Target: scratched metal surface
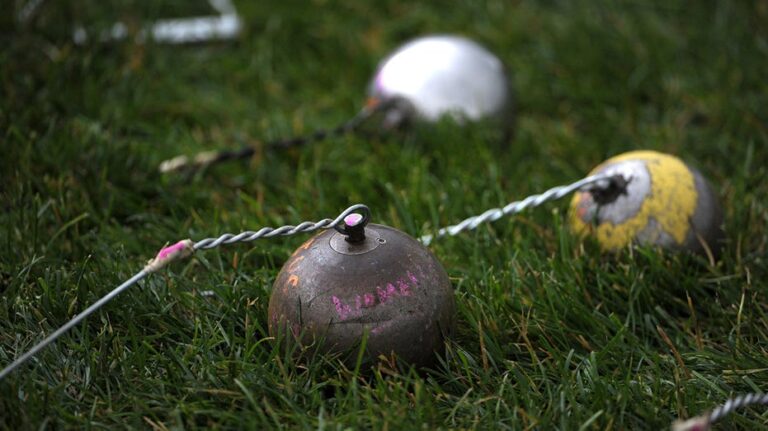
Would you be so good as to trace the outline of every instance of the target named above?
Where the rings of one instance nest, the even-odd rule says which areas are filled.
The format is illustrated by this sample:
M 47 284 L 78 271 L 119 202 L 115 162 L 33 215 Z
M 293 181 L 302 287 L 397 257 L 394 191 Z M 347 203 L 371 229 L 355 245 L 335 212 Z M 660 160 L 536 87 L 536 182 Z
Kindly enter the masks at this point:
M 356 247 L 367 251 L 360 253 L 343 253 L 333 249 L 331 243 L 341 234 L 329 230 L 314 237 L 298 248 L 282 269 L 274 284 L 268 312 L 270 334 L 276 337 L 281 330 L 308 345 L 322 339 L 322 351 L 350 353 L 347 359 L 352 361 L 363 335 L 367 333 L 366 360 L 373 361 L 380 355 L 388 355 L 394 351 L 401 360 L 422 367 L 434 364 L 435 353 L 444 350 L 444 338 L 451 333 L 455 324 L 455 306 L 452 288 L 445 270 L 432 253 L 414 239 L 395 229 L 380 225 L 367 225 L 366 230 L 366 242 Z

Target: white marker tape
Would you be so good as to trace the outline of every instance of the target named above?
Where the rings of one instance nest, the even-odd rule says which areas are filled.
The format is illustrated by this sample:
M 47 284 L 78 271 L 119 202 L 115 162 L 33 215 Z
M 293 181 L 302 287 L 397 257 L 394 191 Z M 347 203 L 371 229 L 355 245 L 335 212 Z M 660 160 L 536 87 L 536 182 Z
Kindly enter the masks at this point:
M 238 36 L 242 29 L 243 23 L 230 0 L 209 0 L 210 6 L 221 14 L 217 16 L 206 16 L 186 18 L 158 20 L 137 33 L 136 40 L 141 43 L 148 38 L 159 43 L 177 44 L 196 43 L 218 40 L 230 40 Z M 111 41 L 122 40 L 130 35 L 125 24 L 119 22 L 114 24 L 110 30 L 102 33 L 99 38 L 100 41 Z M 88 39 L 88 35 L 84 27 L 77 27 L 73 34 L 73 39 L 76 44 L 84 44 Z

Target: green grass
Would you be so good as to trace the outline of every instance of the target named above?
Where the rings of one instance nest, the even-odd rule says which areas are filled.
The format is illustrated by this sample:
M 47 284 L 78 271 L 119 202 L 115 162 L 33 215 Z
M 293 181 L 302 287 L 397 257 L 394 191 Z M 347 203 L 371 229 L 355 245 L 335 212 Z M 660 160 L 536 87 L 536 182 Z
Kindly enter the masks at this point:
M 340 365 L 334 357 L 311 357 L 299 362 L 273 348 L 266 331 L 266 311 L 272 282 L 289 254 L 307 237 L 268 240 L 198 254 L 132 288 L 0 384 L 0 426 L 4 428 L 271 428 L 332 429 L 357 428 L 664 429 L 676 418 L 697 415 L 734 394 L 768 389 L 768 128 L 768 6 L 767 2 L 519 1 L 410 2 L 406 1 L 237 2 L 248 27 L 239 41 L 184 47 L 120 44 L 73 46 L 68 39 L 75 22 L 102 29 L 118 18 L 138 23 L 141 18 L 206 13 L 203 6 L 174 2 L 47 3 L 31 25 L 20 29 L 8 14 L 0 20 L 0 244 L 0 366 L 8 362 L 132 274 L 166 242 L 333 216 L 351 203 L 366 202 L 376 220 L 415 236 L 543 189 L 577 179 L 607 157 L 632 149 L 654 149 L 678 155 L 708 175 L 725 206 L 728 241 L 719 262 L 639 248 L 605 256 L 590 242 L 582 244 L 565 227 L 567 204 L 562 201 L 432 245 L 451 277 L 458 302 L 458 328 L 442 366 L 428 374 L 382 368 L 367 378 Z M 365 87 L 379 59 L 406 39 L 431 32 L 459 32 L 484 43 L 510 66 L 519 110 L 513 144 L 498 144 L 494 131 L 478 126 L 461 129 L 449 123 L 381 137 L 337 139 L 289 152 L 267 152 L 258 161 L 220 166 L 187 180 L 159 176 L 156 164 L 171 156 L 295 134 L 333 125 L 351 116 L 363 104 Z M 753 429 L 768 425 L 768 412 L 758 408 L 728 418 L 719 429 Z M 216 298 L 198 295 L 211 288 Z

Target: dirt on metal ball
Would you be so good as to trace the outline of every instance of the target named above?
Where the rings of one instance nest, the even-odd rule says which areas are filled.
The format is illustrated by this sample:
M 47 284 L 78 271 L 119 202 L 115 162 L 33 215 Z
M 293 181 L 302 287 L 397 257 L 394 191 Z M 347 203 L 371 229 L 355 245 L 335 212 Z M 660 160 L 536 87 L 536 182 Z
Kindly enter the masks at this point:
M 373 364 L 379 356 L 395 354 L 400 359 L 419 368 L 435 365 L 436 355 L 444 352 L 444 341 L 452 333 L 455 323 L 455 305 L 452 286 L 444 269 L 431 252 L 411 237 L 391 227 L 373 224 L 367 225 L 360 215 L 353 214 L 346 218 L 342 232 L 328 230 L 312 238 L 298 248 L 281 270 L 274 284 L 268 312 L 269 333 L 273 336 L 292 336 L 305 346 L 316 343 L 321 352 L 344 352 L 346 364 L 353 364 L 363 337 L 367 334 L 365 357 L 366 363 Z
M 496 119 L 506 124 L 511 122 L 513 104 L 509 81 L 504 65 L 499 58 L 477 43 L 464 37 L 448 35 L 433 35 L 416 39 L 406 43 L 381 62 L 369 86 L 369 96 L 372 103 L 391 102 L 393 106 L 386 111 L 385 127 L 393 127 L 414 118 L 424 121 L 433 122 L 448 114 L 459 122 L 486 119 Z
M 606 250 L 616 250 L 631 244 L 641 244 L 656 245 L 667 249 L 686 250 L 717 255 L 721 247 L 723 236 L 721 207 L 713 190 L 701 173 L 674 156 L 652 151 L 633 151 L 611 158 L 595 168 L 590 174 L 620 174 L 626 183 L 621 187 L 613 187 L 603 190 L 582 191 L 575 194 L 571 202 L 570 225 L 574 232 L 585 235 L 594 235 L 601 247 Z

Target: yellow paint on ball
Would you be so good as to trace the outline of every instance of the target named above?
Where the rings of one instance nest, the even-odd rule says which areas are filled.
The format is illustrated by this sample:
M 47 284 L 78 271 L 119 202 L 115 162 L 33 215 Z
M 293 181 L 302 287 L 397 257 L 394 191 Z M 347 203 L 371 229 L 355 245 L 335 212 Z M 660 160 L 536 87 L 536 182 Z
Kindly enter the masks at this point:
M 596 206 L 589 192 L 578 192 L 571 201 L 570 225 L 574 232 L 584 235 L 594 234 L 602 248 L 611 250 L 621 248 L 634 242 L 638 242 L 662 245 L 662 235 L 670 236 L 677 245 L 682 246 L 691 228 L 691 219 L 695 212 L 698 199 L 694 175 L 684 162 L 673 156 L 653 151 L 633 151 L 611 158 L 595 168 L 590 174 L 608 171 L 621 162 L 640 162 L 646 168 L 650 183 L 647 191 L 639 191 L 640 196 L 629 196 L 624 199 L 630 203 L 633 198 L 639 206 L 634 213 L 632 207 L 612 209 L 615 213 L 624 212 L 625 219 L 619 221 L 603 220 L 596 225 L 587 213 L 590 208 Z M 618 200 L 609 205 L 618 205 L 622 203 Z M 626 191 L 630 194 L 634 191 L 630 188 Z

